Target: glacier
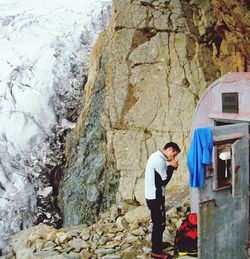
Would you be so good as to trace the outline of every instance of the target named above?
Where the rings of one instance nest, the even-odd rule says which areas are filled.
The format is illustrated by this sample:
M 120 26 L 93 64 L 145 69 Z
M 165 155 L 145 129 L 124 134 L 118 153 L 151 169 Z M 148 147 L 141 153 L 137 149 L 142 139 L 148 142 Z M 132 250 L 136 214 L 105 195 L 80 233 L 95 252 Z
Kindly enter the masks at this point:
M 51 147 L 51 143 L 56 135 L 55 131 L 69 130 L 74 127 L 78 111 L 82 105 L 82 93 L 88 69 L 88 58 L 93 44 L 99 33 L 106 25 L 111 15 L 111 0 L 17 0 L 0 0 L 0 7 L 0 255 L 8 252 L 10 248 L 10 238 L 14 233 L 37 223 L 39 198 L 49 195 L 52 190 L 49 181 L 41 181 L 39 177 L 53 158 L 54 151 Z M 50 216 L 48 211 L 46 215 Z

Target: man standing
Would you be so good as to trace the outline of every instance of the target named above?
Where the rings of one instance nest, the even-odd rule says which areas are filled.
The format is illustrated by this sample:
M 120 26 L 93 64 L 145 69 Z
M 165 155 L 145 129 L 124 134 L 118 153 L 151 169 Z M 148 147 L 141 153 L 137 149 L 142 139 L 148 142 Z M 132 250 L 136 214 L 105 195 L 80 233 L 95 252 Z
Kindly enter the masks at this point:
M 147 204 L 151 212 L 151 217 L 153 224 L 152 235 L 151 239 L 152 243 L 152 251 L 151 256 L 154 258 L 167 259 L 172 257 L 168 254 L 164 254 L 162 244 L 162 238 L 166 223 L 165 220 L 165 187 L 171 179 L 174 170 L 178 169 L 178 161 L 174 159 L 179 154 L 181 150 L 177 144 L 173 142 L 170 142 L 165 145 L 163 149 L 151 154 L 147 162 L 145 174 L 145 196 Z

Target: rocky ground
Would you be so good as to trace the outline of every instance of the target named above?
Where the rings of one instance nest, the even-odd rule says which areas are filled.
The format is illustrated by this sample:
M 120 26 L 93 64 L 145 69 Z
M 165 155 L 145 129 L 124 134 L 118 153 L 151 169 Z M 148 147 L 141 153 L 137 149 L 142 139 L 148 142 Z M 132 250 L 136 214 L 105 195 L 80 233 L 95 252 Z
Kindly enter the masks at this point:
M 7 258 L 16 259 L 49 258 L 57 259 L 68 258 L 75 259 L 80 258 L 84 259 L 91 258 L 122 259 L 141 258 L 150 258 L 151 245 L 150 240 L 152 225 L 150 221 L 150 211 L 144 206 L 140 206 L 133 209 L 125 214 L 122 214 L 114 205 L 109 212 L 102 214 L 100 220 L 95 224 L 91 226 L 81 225 L 64 228 L 56 229 L 51 226 L 41 224 L 17 233 L 12 240 L 12 245 L 13 251 L 5 257 L 0 257 L 2 259 Z M 177 229 L 180 225 L 183 219 L 188 212 L 188 203 L 184 202 L 182 207 L 177 208 L 173 207 L 166 212 L 167 225 L 164 234 L 164 240 L 173 244 L 174 237 Z M 173 250 L 168 253 L 173 253 Z
M 151 246 L 150 237 L 151 239 L 152 224 L 150 217 L 150 213 L 147 207 L 141 206 L 133 208 L 124 215 L 116 206 L 112 206 L 108 212 L 101 214 L 100 220 L 96 223 L 90 226 L 84 224 L 57 229 L 53 227 L 42 223 L 38 225 L 19 232 L 15 234 L 12 240 L 12 252 L 5 256 L 0 256 L 0 259 L 69 259 L 97 259 L 101 258 L 110 259 L 133 259 L 131 258 L 145 259 L 150 258 Z M 173 244 L 177 228 L 180 226 L 183 220 L 189 212 L 189 202 L 187 198 L 180 207 L 172 207 L 166 211 L 166 228 L 163 237 L 163 241 Z M 186 255 L 180 256 L 175 255 L 174 259 L 179 257 L 183 259 L 194 258 Z M 174 255 L 173 247 L 171 245 L 166 251 Z

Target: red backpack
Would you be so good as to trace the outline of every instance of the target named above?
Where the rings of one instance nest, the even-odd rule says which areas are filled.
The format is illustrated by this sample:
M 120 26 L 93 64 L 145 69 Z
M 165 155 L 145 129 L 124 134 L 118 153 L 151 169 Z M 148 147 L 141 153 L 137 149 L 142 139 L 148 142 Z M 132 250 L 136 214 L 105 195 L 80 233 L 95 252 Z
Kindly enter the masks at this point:
M 175 247 L 175 253 L 177 254 L 180 252 L 185 252 L 191 255 L 197 255 L 197 214 L 195 213 L 190 213 L 183 221 L 181 225 L 177 231 L 175 238 L 174 249 Z

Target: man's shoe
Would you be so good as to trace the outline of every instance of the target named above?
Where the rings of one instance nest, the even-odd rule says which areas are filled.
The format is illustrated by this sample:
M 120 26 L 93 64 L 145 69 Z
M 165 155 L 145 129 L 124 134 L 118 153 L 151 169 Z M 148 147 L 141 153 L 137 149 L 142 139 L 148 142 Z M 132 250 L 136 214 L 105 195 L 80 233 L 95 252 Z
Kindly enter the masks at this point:
M 168 251 L 174 250 L 174 246 L 169 242 L 162 242 L 162 249 L 168 249 Z
M 172 259 L 172 256 L 170 254 L 166 253 L 153 253 L 152 251 L 151 256 L 152 257 L 155 259 Z

